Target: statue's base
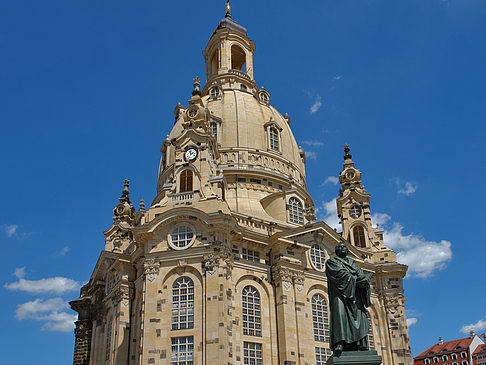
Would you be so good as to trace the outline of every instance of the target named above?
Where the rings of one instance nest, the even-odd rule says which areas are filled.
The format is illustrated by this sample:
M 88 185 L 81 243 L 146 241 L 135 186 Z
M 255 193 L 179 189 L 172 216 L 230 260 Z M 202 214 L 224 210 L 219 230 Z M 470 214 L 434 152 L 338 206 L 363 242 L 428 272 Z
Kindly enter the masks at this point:
M 378 355 L 376 351 L 343 351 L 339 357 L 333 354 L 328 360 L 326 364 L 329 365 L 378 365 L 382 364 L 382 358 Z

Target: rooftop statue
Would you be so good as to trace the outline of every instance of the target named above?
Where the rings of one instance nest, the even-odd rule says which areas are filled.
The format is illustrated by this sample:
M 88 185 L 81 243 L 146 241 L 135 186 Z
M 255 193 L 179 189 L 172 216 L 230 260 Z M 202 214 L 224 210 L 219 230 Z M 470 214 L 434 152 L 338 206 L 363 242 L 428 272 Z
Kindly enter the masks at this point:
M 367 337 L 369 326 L 366 308 L 370 306 L 370 285 L 371 273 L 365 274 L 359 266 L 351 258 L 347 257 L 348 249 L 344 243 L 340 242 L 335 249 L 336 256 L 330 259 L 326 263 L 326 273 L 328 278 L 330 309 L 330 344 L 335 356 L 339 356 L 344 351 L 365 351 L 369 350 Z

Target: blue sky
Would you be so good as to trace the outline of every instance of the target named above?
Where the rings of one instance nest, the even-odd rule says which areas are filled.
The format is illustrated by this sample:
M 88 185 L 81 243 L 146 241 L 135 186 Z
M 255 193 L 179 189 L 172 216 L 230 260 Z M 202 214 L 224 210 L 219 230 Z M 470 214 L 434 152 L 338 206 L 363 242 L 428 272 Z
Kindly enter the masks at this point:
M 387 244 L 397 250 L 401 261 L 410 264 L 410 275 L 404 282 L 412 350 L 415 356 L 442 337 L 446 340 L 460 338 L 471 327 L 479 333 L 486 331 L 484 272 L 485 169 L 484 144 L 486 109 L 486 3 L 481 0 L 413 0 L 233 1 L 233 18 L 247 28 L 256 45 L 254 68 L 256 82 L 271 92 L 271 103 L 282 113 L 289 113 L 296 138 L 307 154 L 307 186 L 319 210 L 317 217 L 335 225 L 334 200 L 339 189 L 334 180 L 342 168 L 343 144 L 349 142 L 354 161 L 363 174 L 363 182 L 372 196 L 372 214 L 385 227 Z M 155 194 L 160 145 L 173 124 L 173 110 L 178 101 L 186 105 L 192 89 L 192 77 L 204 77 L 205 68 L 201 52 L 224 13 L 224 1 L 146 1 L 137 3 L 126 1 L 82 2 L 17 0 L 0 3 L 0 151 L 2 172 L 1 185 L 3 208 L 0 213 L 0 236 L 3 260 L 0 270 L 2 360 L 6 363 L 27 364 L 38 362 L 61 365 L 71 362 L 73 349 L 72 314 L 65 302 L 77 297 L 79 285 L 88 280 L 104 243 L 102 232 L 111 226 L 112 211 L 120 194 L 124 177 L 131 180 L 132 201 L 151 201 Z

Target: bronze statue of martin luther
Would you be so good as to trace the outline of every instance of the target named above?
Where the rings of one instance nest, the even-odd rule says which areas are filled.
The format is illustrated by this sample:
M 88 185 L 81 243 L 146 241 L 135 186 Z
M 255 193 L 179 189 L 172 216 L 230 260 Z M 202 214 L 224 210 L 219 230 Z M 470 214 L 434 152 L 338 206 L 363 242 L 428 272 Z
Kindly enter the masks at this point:
M 366 308 L 370 306 L 370 281 L 372 273 L 365 274 L 362 270 L 351 258 L 347 257 L 348 249 L 344 243 L 340 242 L 335 249 L 336 256 L 326 261 L 326 272 L 328 279 L 328 288 L 330 307 L 330 348 L 334 351 L 334 355 L 339 357 L 343 351 L 365 351 L 369 350 L 367 337 L 368 333 L 369 325 Z

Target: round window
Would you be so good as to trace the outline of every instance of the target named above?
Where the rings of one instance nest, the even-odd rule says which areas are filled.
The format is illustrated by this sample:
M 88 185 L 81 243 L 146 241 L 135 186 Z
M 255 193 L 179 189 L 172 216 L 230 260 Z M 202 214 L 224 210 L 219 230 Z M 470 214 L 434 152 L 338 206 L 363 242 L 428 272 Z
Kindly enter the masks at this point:
M 169 234 L 168 239 L 169 244 L 173 249 L 180 250 L 190 247 L 194 243 L 195 237 L 195 232 L 192 226 L 188 224 L 180 224 L 173 229 Z
M 219 89 L 218 87 L 214 87 L 212 88 L 211 88 L 210 92 L 210 96 L 213 98 L 217 98 L 219 95 Z
M 326 254 L 325 250 L 318 244 L 313 244 L 310 250 L 310 256 L 312 264 L 315 269 L 320 271 L 324 271 L 325 268 Z
M 351 217 L 356 218 L 360 217 L 362 212 L 361 207 L 360 207 L 356 205 L 352 206 L 349 212 Z

